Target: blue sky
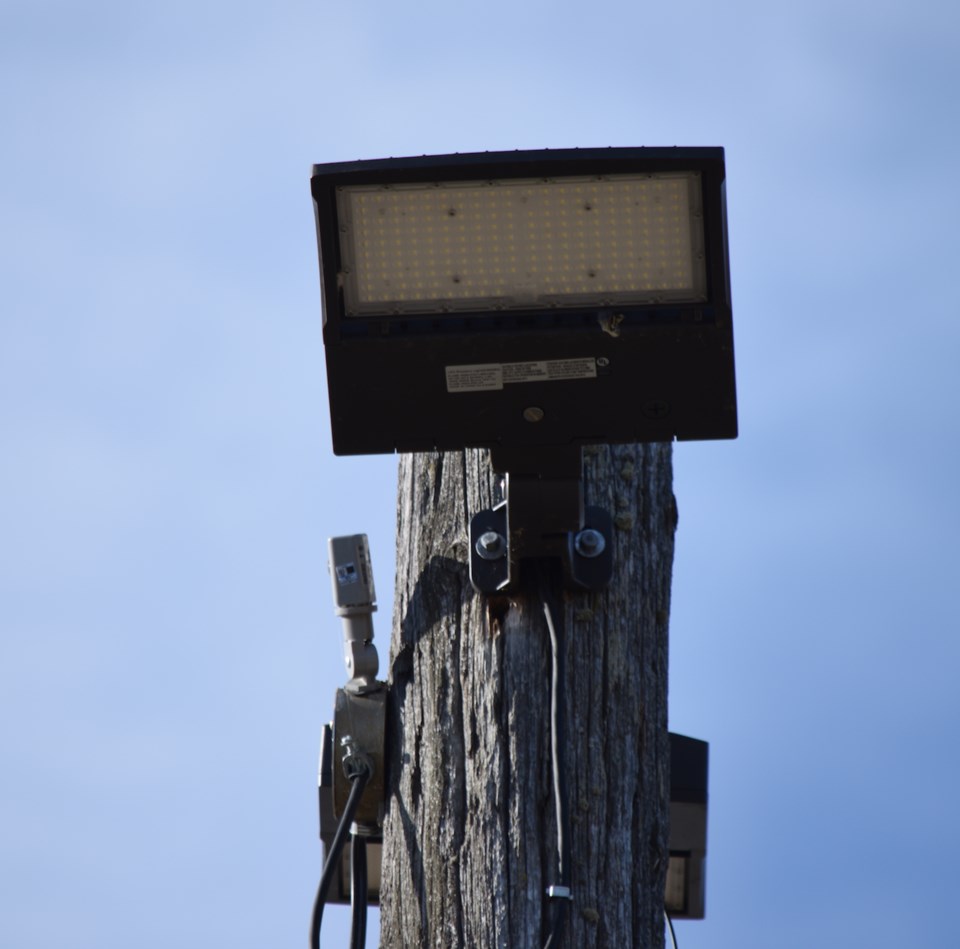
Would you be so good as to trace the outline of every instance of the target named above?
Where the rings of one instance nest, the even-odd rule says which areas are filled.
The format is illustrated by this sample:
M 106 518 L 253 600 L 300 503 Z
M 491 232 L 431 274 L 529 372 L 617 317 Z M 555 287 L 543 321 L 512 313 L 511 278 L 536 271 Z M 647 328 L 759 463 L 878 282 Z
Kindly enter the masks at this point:
M 344 675 L 325 569 L 327 535 L 368 532 L 382 601 L 377 628 L 382 653 L 387 649 L 393 554 L 395 459 L 333 457 L 329 444 L 309 170 L 312 162 L 466 150 L 623 145 L 721 145 L 726 148 L 741 437 L 730 443 L 680 444 L 674 453 L 680 517 L 671 627 L 671 727 L 712 743 L 707 920 L 677 924 L 682 948 L 951 945 L 960 842 L 957 572 L 960 309 L 957 298 L 960 11 L 950 2 L 670 3 L 489 2 L 484 4 L 90 2 L 8 0 L 0 13 L 0 232 L 3 304 L 0 325 L 0 673 L 0 943 L 21 949 L 231 945 L 255 948 L 302 944 L 319 867 L 314 784 L 319 730 Z M 331 911 L 325 935 L 345 945 L 346 912 Z

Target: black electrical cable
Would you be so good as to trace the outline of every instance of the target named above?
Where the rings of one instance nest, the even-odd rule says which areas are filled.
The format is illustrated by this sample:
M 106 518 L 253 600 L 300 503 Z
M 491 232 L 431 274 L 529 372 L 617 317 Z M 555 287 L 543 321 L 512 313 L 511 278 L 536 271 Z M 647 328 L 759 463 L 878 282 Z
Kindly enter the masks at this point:
M 310 937 L 310 949 L 320 949 L 320 934 L 324 905 L 332 882 L 339 871 L 343 848 L 365 787 L 371 776 L 369 768 L 360 769 L 351 777 L 352 785 L 345 808 L 340 820 L 333 842 L 321 875 L 312 915 Z
M 673 925 L 672 920 L 668 912 L 664 908 L 664 914 L 669 930 L 672 945 L 672 949 L 678 949 L 678 946 Z
M 368 891 L 366 838 L 354 833 L 351 842 L 351 900 L 352 916 L 350 949 L 363 949 L 366 941 L 367 907 Z
M 556 886 L 562 892 L 551 895 L 553 909 L 548 937 L 543 949 L 552 949 L 559 945 L 570 900 L 569 891 L 569 873 L 570 863 L 568 822 L 569 818 L 568 792 L 564 777 L 565 720 L 566 714 L 564 645 L 561 626 L 555 622 L 550 603 L 550 585 L 545 566 L 541 572 L 541 594 L 544 615 L 549 635 L 551 651 L 551 693 L 550 698 L 551 758 L 557 834 L 558 874 Z

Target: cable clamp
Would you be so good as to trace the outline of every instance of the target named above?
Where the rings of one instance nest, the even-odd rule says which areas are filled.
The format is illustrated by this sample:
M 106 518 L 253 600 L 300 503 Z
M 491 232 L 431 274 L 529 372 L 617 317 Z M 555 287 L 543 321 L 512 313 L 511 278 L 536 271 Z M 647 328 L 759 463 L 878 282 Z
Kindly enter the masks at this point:
M 547 897 L 551 899 L 564 899 L 572 901 L 573 899 L 571 888 L 567 886 L 555 885 L 551 885 L 546 888 Z
M 369 779 L 374 774 L 374 767 L 371 758 L 362 750 L 357 742 L 351 736 L 347 735 L 341 738 L 341 745 L 344 749 L 342 764 L 344 774 L 348 780 L 352 782 L 360 777 L 365 776 Z

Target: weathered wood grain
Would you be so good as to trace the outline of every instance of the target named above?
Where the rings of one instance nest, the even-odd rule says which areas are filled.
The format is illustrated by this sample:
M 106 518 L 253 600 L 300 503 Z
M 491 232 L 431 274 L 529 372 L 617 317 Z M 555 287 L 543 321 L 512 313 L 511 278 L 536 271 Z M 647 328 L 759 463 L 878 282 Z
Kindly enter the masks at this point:
M 468 582 L 467 532 L 470 516 L 500 500 L 485 452 L 403 455 L 399 465 L 397 586 L 390 664 L 388 771 L 381 910 L 381 947 L 540 947 L 546 935 L 544 887 L 555 880 L 555 827 L 549 756 L 549 645 L 535 583 L 511 597 L 481 598 Z M 667 653 L 670 586 L 676 511 L 672 490 L 671 450 L 669 445 L 635 445 L 586 449 L 583 460 L 587 503 L 605 506 L 615 518 L 614 579 L 603 594 L 564 594 L 561 598 L 566 634 L 567 699 L 566 770 L 570 802 L 573 901 L 563 945 L 570 947 L 658 947 L 663 945 L 662 901 L 668 828 Z

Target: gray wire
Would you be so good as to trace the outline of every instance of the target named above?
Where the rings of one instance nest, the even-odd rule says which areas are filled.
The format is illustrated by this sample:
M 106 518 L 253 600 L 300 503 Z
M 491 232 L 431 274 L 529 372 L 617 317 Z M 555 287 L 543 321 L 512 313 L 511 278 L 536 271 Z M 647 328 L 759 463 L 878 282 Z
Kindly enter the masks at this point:
M 551 650 L 551 746 L 552 771 L 555 803 L 557 816 L 558 864 L 559 885 L 566 885 L 569 868 L 569 846 L 566 834 L 566 819 L 568 810 L 567 791 L 563 776 L 564 731 L 565 707 L 563 687 L 564 669 L 564 659 L 549 603 L 544 600 L 544 612 L 550 636 Z
M 544 615 L 549 635 L 551 650 L 551 698 L 550 711 L 551 733 L 551 759 L 557 830 L 558 886 L 567 888 L 570 865 L 568 823 L 568 796 L 566 784 L 563 779 L 565 738 L 564 728 L 566 715 L 564 686 L 565 682 L 564 652 L 561 632 L 555 623 L 550 605 L 550 589 L 545 566 L 541 572 L 541 592 Z M 555 897 L 550 930 L 544 949 L 552 949 L 559 944 L 570 898 Z

